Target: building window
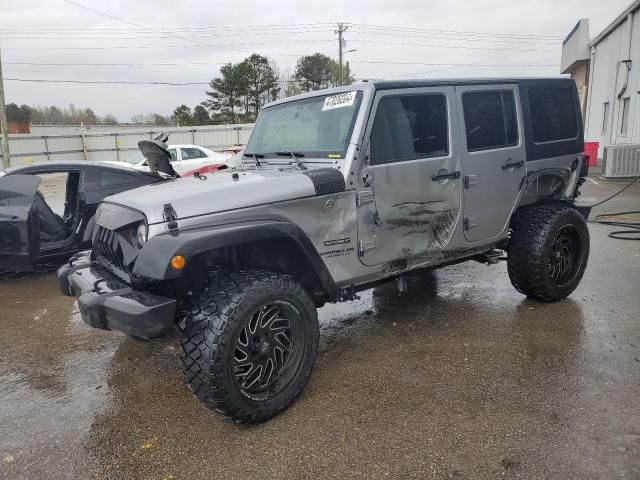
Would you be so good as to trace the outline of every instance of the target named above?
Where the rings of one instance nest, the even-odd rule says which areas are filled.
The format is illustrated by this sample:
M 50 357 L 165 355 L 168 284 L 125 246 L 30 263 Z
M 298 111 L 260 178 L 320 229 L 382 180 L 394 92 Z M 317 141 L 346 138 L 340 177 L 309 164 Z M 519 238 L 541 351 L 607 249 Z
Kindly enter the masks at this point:
M 540 143 L 572 139 L 578 137 L 578 126 L 577 107 L 573 90 L 565 88 L 530 89 L 528 96 L 533 129 L 533 139 L 535 143 Z
M 621 115 L 620 134 L 626 136 L 628 128 L 629 113 L 630 103 L 630 97 L 622 99 L 622 108 Z
M 609 108 L 609 102 L 604 102 L 603 107 L 603 114 L 602 127 L 601 131 L 604 135 L 607 131 L 608 126 Z
M 518 141 L 518 129 L 514 95 L 511 91 L 466 92 L 463 96 L 463 105 L 465 121 L 468 151 L 477 151 L 517 145 Z

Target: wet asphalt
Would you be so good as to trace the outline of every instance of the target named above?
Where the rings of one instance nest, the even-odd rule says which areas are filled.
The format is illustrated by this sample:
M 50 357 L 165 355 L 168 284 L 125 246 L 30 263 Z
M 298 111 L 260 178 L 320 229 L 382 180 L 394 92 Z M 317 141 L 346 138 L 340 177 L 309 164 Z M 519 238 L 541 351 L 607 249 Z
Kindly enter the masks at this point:
M 321 349 L 311 380 L 299 400 L 283 414 L 259 426 L 240 427 L 205 409 L 186 389 L 180 374 L 177 337 L 143 343 L 117 333 L 92 330 L 83 324 L 73 300 L 59 295 L 53 273 L 0 283 L 0 478 L 22 479 L 93 478 L 162 479 L 208 478 L 227 479 L 308 478 L 416 478 L 521 478 L 580 479 L 640 478 L 640 243 L 607 239 L 608 227 L 590 224 L 592 255 L 582 284 L 568 299 L 551 305 L 528 300 L 511 288 L 504 263 L 492 267 L 470 262 L 414 277 L 407 294 L 399 295 L 392 284 L 364 292 L 358 301 L 321 308 Z M 601 207 L 599 211 L 640 209 L 640 185 L 635 185 L 622 196 Z M 602 198 L 622 187 L 622 182 L 603 182 L 586 184 L 585 196 Z

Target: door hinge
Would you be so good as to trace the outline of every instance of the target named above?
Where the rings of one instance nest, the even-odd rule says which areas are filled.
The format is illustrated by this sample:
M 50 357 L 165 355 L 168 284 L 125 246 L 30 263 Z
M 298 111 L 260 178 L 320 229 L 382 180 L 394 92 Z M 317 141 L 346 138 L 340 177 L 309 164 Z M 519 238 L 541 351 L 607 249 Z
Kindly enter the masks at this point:
M 372 203 L 374 200 L 374 196 L 372 191 L 370 190 L 365 190 L 358 192 L 357 196 L 356 201 L 357 206 L 360 207 L 369 203 Z
M 464 189 L 468 189 L 472 186 L 477 184 L 478 183 L 478 179 L 476 175 L 468 175 L 464 177 L 463 181 L 464 185 Z
M 365 253 L 371 250 L 375 249 L 375 240 L 360 240 L 358 250 L 359 256 L 363 257 Z
M 465 217 L 464 220 L 464 230 L 468 231 L 477 226 L 477 218 L 473 217 Z

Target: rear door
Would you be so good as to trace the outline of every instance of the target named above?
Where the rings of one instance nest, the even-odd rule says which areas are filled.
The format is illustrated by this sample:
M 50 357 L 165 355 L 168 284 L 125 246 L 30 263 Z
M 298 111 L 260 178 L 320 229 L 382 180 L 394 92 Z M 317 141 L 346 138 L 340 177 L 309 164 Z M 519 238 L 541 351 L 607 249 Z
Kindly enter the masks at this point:
M 464 232 L 466 239 L 471 242 L 488 240 L 501 234 L 507 226 L 510 216 L 517 199 L 521 182 L 526 173 L 526 157 L 524 137 L 522 127 L 522 118 L 517 85 L 499 85 L 465 86 L 456 88 L 461 114 L 461 123 L 464 134 L 463 165 L 463 177 Z
M 33 261 L 39 250 L 39 224 L 33 208 L 34 199 L 41 179 L 35 175 L 8 175 L 0 178 L 0 269 L 33 270 L 34 265 Z

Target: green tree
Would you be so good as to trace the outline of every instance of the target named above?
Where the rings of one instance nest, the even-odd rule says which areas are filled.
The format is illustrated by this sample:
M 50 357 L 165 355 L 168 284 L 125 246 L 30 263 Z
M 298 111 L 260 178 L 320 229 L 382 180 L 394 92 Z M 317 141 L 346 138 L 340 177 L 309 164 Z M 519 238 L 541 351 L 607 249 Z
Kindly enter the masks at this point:
M 277 98 L 280 88 L 278 84 L 278 76 L 266 57 L 257 54 L 253 54 L 241 63 L 244 64 L 243 71 L 246 71 L 247 77 L 248 89 L 247 87 L 248 111 L 253 122 L 255 120 L 261 108 L 267 103 Z
M 254 121 L 260 109 L 268 102 L 277 98 L 280 89 L 275 67 L 271 65 L 266 57 L 257 54 L 253 54 L 238 64 L 226 64 L 220 69 L 221 76 L 210 81 L 211 91 L 206 92 L 208 99 L 202 104 L 210 110 L 213 123 L 238 123 L 242 121 Z
M 23 105 L 19 107 L 16 103 L 11 103 L 6 105 L 6 109 L 7 121 L 14 122 L 31 123 L 31 109 L 27 105 Z
M 159 114 L 155 113 L 154 113 L 150 115 L 151 122 L 153 125 L 160 126 L 167 126 L 171 125 L 171 121 L 169 118 Z
M 246 77 L 244 74 L 241 64 L 233 64 L 229 63 L 222 66 L 220 70 L 221 76 L 211 80 L 209 84 L 211 91 L 205 92 L 208 97 L 203 103 L 212 113 L 217 123 L 238 123 L 238 113 L 243 104 L 243 99 L 246 95 L 247 87 Z
M 175 109 L 171 117 L 174 123 L 175 123 L 179 126 L 189 126 L 193 125 L 193 117 L 190 109 L 187 105 L 182 104 Z
M 297 82 L 303 91 L 307 91 L 318 90 L 323 88 L 327 88 L 336 84 L 335 80 L 337 76 L 335 72 L 337 65 L 330 57 L 320 53 L 300 57 L 297 62 L 294 77 Z
M 208 112 L 203 105 L 197 105 L 193 111 L 193 117 L 195 125 L 205 125 L 209 124 L 211 120 Z

